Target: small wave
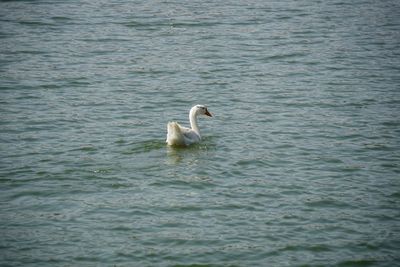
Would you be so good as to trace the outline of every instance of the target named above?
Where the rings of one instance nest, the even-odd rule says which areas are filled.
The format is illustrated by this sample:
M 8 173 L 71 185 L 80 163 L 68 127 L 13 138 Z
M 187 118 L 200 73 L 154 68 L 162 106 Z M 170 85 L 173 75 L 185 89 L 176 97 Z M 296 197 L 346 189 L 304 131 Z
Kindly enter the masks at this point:
M 195 22 L 187 21 L 189 22 L 180 22 L 162 21 L 158 21 L 146 22 L 146 23 L 138 21 L 129 21 L 131 22 L 121 23 L 126 26 L 130 28 L 134 28 L 138 30 L 154 30 L 163 28 L 167 27 L 172 28 L 183 28 L 204 27 L 211 27 L 219 25 L 221 23 L 212 21 L 212 22 L 207 21 Z
M 310 207 L 321 208 L 347 208 L 351 207 L 351 205 L 342 201 L 340 201 L 330 198 L 324 198 L 320 199 L 312 199 L 308 200 L 305 204 Z
M 358 266 L 369 266 L 376 265 L 377 263 L 377 261 L 372 259 L 359 259 L 357 260 L 349 260 L 343 261 L 338 263 L 338 266 L 343 267 L 347 267 L 347 266 L 351 267 Z
M 55 24 L 46 22 L 36 21 L 20 21 L 18 22 L 20 25 L 37 26 L 55 26 Z
M 279 250 L 282 251 L 303 251 L 320 252 L 325 252 L 333 250 L 328 246 L 324 244 L 315 244 L 317 245 L 307 246 L 288 245 Z
M 261 58 L 261 61 L 266 62 L 268 62 L 276 60 L 280 60 L 296 58 L 301 57 L 307 56 L 307 53 L 301 52 L 294 52 L 296 53 L 292 53 L 280 54 L 272 55 Z
M 121 153 L 125 154 L 137 154 L 154 151 L 154 150 L 158 150 L 165 147 L 166 145 L 166 143 L 158 140 L 150 140 L 146 141 L 129 144 L 128 146 L 130 147 L 125 151 Z

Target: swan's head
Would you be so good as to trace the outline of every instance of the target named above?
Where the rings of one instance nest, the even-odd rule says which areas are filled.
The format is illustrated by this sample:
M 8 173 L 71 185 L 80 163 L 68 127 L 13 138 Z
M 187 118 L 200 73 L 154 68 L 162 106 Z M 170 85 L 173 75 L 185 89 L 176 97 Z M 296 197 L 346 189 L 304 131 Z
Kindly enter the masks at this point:
M 207 116 L 212 117 L 211 113 L 208 110 L 206 106 L 202 105 L 198 105 L 194 106 L 191 110 L 191 112 L 194 111 L 196 115 L 203 115 Z

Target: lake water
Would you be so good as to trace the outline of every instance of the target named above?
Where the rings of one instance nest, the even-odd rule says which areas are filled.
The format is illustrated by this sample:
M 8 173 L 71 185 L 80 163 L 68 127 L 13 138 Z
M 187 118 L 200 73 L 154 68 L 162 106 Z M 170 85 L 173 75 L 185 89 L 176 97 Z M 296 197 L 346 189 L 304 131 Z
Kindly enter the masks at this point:
M 39 1 L 1 1 L 0 9 L 0 266 L 399 266 L 400 226 L 400 2 L 393 0 L 320 1 L 316 0 L 284 1 L 133 1 L 121 0 Z M 200 118 L 199 124 L 204 138 L 200 144 L 187 148 L 169 148 L 165 143 L 167 122 L 173 120 L 187 126 L 189 109 L 196 104 L 206 104 L 214 118 Z

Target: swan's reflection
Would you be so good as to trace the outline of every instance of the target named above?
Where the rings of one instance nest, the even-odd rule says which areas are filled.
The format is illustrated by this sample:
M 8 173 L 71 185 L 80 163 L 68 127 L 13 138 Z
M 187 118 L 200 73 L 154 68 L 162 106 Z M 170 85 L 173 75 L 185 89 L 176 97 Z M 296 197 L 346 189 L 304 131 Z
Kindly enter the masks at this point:
M 216 144 L 212 138 L 206 138 L 201 143 L 185 147 L 166 146 L 166 155 L 165 162 L 167 171 L 167 175 L 169 182 L 182 183 L 190 183 L 191 186 L 202 186 L 209 185 L 214 183 L 212 177 L 215 172 L 212 162 L 215 158 L 216 150 Z
M 213 179 L 210 176 L 210 152 L 203 146 L 197 145 L 190 147 L 174 147 L 168 146 L 167 151 L 166 164 L 170 166 L 168 169 L 168 173 L 169 181 L 180 182 L 189 183 L 193 186 L 203 186 L 207 184 L 213 183 Z
M 202 158 L 202 153 L 203 155 L 208 152 L 201 149 L 200 150 L 197 146 L 189 147 L 179 147 L 167 146 L 167 164 L 170 165 L 176 165 L 184 163 L 190 166 L 197 165 L 199 157 L 200 158 Z

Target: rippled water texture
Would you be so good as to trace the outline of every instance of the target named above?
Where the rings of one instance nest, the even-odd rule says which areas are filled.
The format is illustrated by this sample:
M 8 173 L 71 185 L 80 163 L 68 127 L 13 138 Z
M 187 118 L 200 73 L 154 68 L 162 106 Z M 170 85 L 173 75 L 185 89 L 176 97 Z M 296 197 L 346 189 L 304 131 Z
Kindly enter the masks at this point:
M 323 1 L 311 0 L 289 1 L 99 1 L 0 1 L 0 266 L 7 266 L 380 266 L 398 266 L 400 245 L 400 185 L 399 181 L 400 141 L 400 1 Z M 207 104 L 215 118 L 200 118 L 200 127 L 204 138 L 200 144 L 186 149 L 169 148 L 165 144 L 167 122 L 174 119 L 187 126 L 189 108 L 195 104 Z

